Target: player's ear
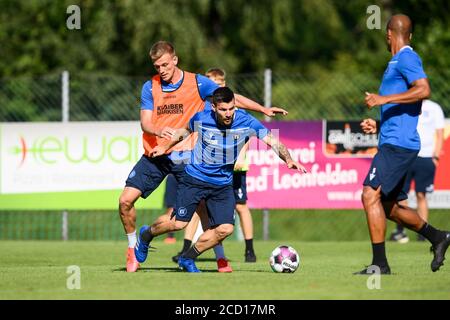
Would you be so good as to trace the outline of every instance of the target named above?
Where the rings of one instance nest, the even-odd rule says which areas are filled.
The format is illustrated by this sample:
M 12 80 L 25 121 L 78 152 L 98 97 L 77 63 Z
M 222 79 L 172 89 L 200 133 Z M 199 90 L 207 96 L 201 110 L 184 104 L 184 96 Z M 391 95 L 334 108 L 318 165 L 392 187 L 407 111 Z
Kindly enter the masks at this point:
M 172 59 L 173 59 L 174 64 L 177 65 L 178 63 L 178 56 L 174 55 Z

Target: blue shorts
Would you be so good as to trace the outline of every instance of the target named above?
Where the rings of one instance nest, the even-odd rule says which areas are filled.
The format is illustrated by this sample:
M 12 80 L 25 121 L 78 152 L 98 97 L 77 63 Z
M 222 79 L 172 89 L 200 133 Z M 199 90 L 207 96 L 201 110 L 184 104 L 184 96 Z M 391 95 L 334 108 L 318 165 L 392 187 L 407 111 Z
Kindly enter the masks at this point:
M 234 218 L 235 200 L 232 185 L 228 185 L 220 186 L 201 181 L 185 173 L 185 175 L 179 184 L 176 201 L 177 203 L 174 213 L 176 216 L 176 220 L 189 222 L 190 221 L 201 200 L 205 199 L 209 220 L 209 225 L 212 227 L 222 224 L 234 224 Z
M 164 197 L 164 206 L 167 208 L 174 208 L 176 204 L 176 200 L 178 183 L 174 175 L 172 174 L 168 174 L 167 177 L 166 181 L 166 185 Z
M 233 175 L 233 188 L 235 200 L 237 204 L 246 204 L 247 199 L 246 180 L 246 171 L 242 171 L 238 172 L 234 172 Z
M 407 193 L 409 192 L 412 180 L 414 180 L 415 184 L 415 191 L 425 193 L 432 193 L 434 190 L 434 181 L 436 169 L 431 157 L 417 157 L 412 166 L 408 172 L 405 182 L 403 191 Z
M 379 148 L 377 153 L 373 159 L 370 169 L 363 184 L 365 186 L 370 186 L 376 190 L 381 185 L 382 200 L 395 201 L 399 201 L 407 199 L 407 194 L 403 190 L 404 183 L 408 172 L 417 157 L 419 151 L 403 148 L 388 144 L 382 144 Z
M 141 191 L 141 197 L 145 199 L 157 188 L 169 173 L 173 174 L 178 182 L 184 174 L 185 163 L 176 164 L 166 155 L 154 158 L 148 157 L 144 154 L 136 164 L 130 173 L 126 181 L 126 186 L 135 188 Z

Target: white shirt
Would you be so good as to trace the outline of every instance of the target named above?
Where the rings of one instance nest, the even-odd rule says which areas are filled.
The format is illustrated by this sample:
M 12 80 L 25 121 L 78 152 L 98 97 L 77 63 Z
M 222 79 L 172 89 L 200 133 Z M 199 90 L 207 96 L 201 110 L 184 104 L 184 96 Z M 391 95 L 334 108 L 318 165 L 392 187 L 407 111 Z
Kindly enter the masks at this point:
M 436 103 L 430 100 L 423 100 L 422 105 L 422 112 L 419 117 L 417 129 L 420 137 L 421 143 L 421 148 L 418 157 L 432 157 L 433 155 L 434 149 L 435 133 L 437 129 L 443 129 L 445 125 L 445 121 L 443 112 L 441 107 Z

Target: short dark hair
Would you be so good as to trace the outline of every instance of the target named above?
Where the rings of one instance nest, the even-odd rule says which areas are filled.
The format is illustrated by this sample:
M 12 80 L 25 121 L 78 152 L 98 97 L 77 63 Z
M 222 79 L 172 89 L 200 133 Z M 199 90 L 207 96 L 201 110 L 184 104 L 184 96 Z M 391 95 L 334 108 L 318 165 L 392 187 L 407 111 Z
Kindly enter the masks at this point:
M 232 90 L 228 87 L 220 87 L 215 90 L 213 94 L 212 99 L 213 104 L 217 106 L 217 104 L 222 103 L 227 103 L 231 102 L 234 98 L 234 94 Z

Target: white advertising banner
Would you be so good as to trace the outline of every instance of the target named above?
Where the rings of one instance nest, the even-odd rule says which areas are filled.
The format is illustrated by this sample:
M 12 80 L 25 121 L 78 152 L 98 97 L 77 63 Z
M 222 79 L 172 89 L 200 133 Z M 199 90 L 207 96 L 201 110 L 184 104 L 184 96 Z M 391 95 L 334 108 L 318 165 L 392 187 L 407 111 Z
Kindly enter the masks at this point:
M 1 125 L 0 141 L 1 151 L 1 175 L 0 194 L 6 194 L 101 190 L 122 189 L 129 173 L 142 154 L 141 130 L 139 122 L 135 121 L 125 122 L 81 122 L 59 123 L 9 123 Z

